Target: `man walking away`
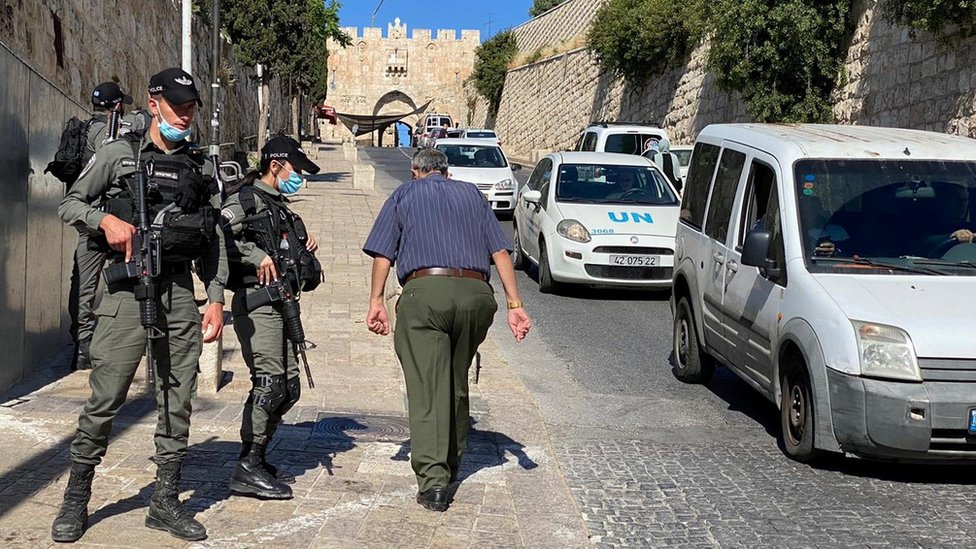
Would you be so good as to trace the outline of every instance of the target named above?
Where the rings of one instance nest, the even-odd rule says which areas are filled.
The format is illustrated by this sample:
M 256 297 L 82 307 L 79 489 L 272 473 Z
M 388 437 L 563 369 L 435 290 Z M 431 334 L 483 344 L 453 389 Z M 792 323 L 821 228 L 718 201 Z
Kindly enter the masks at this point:
M 414 156 L 411 168 L 415 179 L 396 188 L 383 207 L 362 250 L 373 258 L 370 305 L 366 324 L 372 332 L 385 336 L 391 331 L 384 300 L 384 287 L 390 268 L 395 263 L 403 292 L 397 304 L 397 325 L 393 343 L 404 372 L 409 405 L 412 466 L 418 482 L 417 502 L 429 510 L 445 511 L 449 504 L 449 484 L 456 481 L 469 427 L 468 370 L 479 345 L 484 341 L 497 309 L 492 287 L 488 284 L 491 261 L 496 265 L 508 302 L 508 324 L 517 341 L 524 339 L 532 324 L 521 303 L 510 255 L 510 245 L 490 207 L 476 186 L 447 178 L 448 157 L 437 149 L 423 149 Z

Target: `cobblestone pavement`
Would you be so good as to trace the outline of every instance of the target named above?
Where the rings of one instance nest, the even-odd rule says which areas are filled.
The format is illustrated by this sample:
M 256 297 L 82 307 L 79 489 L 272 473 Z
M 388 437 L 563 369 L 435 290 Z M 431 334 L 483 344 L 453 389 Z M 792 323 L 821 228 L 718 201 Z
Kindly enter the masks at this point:
M 359 250 L 384 197 L 379 194 L 352 189 L 350 165 L 339 151 L 327 147 L 317 156 L 324 172 L 293 201 L 319 242 L 328 281 L 301 300 L 307 336 L 320 347 L 309 354 L 317 385 L 313 391 L 303 387 L 303 396 L 279 430 L 268 458 L 298 476 L 292 501 L 265 501 L 229 496 L 228 481 L 239 451 L 241 409 L 250 384 L 231 325 L 224 336 L 223 357 L 226 383 L 216 395 L 199 395 L 194 404 L 189 452 L 185 463 L 182 496 L 210 532 L 205 542 L 187 544 L 142 525 L 153 483 L 152 436 L 155 426 L 155 404 L 142 393 L 142 372 L 138 373 L 128 401 L 116 420 L 108 454 L 96 471 L 89 528 L 78 547 L 538 547 L 584 547 L 589 545 L 579 511 L 559 469 L 538 406 L 491 342 L 482 348 L 482 361 L 489 366 L 472 390 L 472 415 L 475 420 L 453 507 L 445 514 L 430 513 L 415 503 L 416 484 L 410 468 L 402 374 L 392 350 L 392 339 L 370 335 L 364 324 L 368 300 L 369 260 Z M 68 349 L 52 366 L 0 399 L 0 546 L 7 547 L 52 547 L 48 533 L 66 483 L 70 460 L 67 450 L 77 424 L 77 416 L 89 392 L 86 372 L 67 373 Z
M 972 483 L 976 478 L 972 468 L 921 469 L 917 466 L 834 459 L 817 469 L 789 461 L 774 444 L 733 443 L 709 445 L 594 441 L 588 444 L 560 445 L 556 450 L 597 547 L 825 547 L 972 547 L 976 529 Z

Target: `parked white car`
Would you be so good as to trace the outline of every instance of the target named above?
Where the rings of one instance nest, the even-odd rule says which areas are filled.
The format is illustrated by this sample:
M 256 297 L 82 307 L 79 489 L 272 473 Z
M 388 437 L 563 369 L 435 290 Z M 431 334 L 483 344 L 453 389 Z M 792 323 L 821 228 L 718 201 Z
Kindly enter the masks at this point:
M 501 145 L 496 133 L 492 130 L 479 128 L 467 128 L 462 131 L 461 138 L 468 139 L 479 140 L 497 145 Z
M 679 213 L 679 202 L 676 191 L 652 162 L 643 157 L 619 154 L 580 152 L 562 152 L 548 155 L 538 163 L 527 184 L 521 189 L 514 217 L 514 262 L 519 269 L 531 263 L 538 266 L 540 292 L 555 292 L 563 282 L 604 286 L 637 286 L 645 288 L 668 288 L 671 284 L 676 225 Z
M 671 145 L 670 152 L 676 155 L 679 161 L 679 170 L 683 182 L 687 181 L 688 170 L 691 160 L 694 147 L 691 145 Z
M 972 243 L 976 222 L 976 140 L 916 130 L 828 125 L 713 125 L 702 130 L 691 161 L 678 230 L 672 305 L 674 312 L 674 375 L 687 382 L 705 382 L 720 362 L 779 407 L 784 450 L 792 458 L 809 462 L 826 450 L 887 459 L 922 460 L 976 460 L 976 344 L 972 324 L 976 301 L 976 244 Z
M 499 146 L 482 140 L 460 139 L 445 139 L 438 139 L 435 148 L 447 155 L 451 174 L 454 179 L 475 184 L 491 204 L 494 211 L 502 213 L 511 213 L 515 206 L 515 191 L 517 184 L 514 173 L 522 168 L 519 164 L 509 163 Z

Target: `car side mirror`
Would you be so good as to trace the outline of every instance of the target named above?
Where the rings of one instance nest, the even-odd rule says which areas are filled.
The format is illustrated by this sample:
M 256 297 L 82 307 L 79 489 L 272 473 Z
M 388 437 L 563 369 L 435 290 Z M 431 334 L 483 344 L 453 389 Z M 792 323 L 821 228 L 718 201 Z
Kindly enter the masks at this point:
M 512 163 L 510 166 L 512 171 L 519 171 L 523 168 L 522 167 L 520 164 L 516 163 Z
M 770 279 L 779 277 L 780 271 L 775 261 L 769 258 L 769 252 L 772 244 L 773 238 L 772 234 L 768 231 L 762 230 L 756 230 L 747 234 L 742 250 L 741 263 L 746 266 L 758 267 L 765 277 Z
M 538 204 L 542 199 L 542 193 L 538 190 L 528 190 L 522 195 L 525 200 L 530 203 L 534 204 Z

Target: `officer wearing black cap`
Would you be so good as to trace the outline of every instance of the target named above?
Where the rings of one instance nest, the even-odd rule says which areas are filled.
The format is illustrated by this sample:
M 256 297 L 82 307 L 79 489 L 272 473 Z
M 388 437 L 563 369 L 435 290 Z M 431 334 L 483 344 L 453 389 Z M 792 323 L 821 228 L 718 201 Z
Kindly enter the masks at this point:
M 312 289 L 321 281 L 321 266 L 313 255 L 318 246 L 314 238 L 308 234 L 301 218 L 290 210 L 287 196 L 296 193 L 303 184 L 303 174 L 317 174 L 319 167 L 309 160 L 299 143 L 288 137 L 276 137 L 269 140 L 262 149 L 259 170 L 248 173 L 237 189 L 230 189 L 221 213 L 228 241 L 231 272 L 229 287 L 235 290 L 232 306 L 235 330 L 251 375 L 252 389 L 244 407 L 241 430 L 242 448 L 239 461 L 231 477 L 230 489 L 233 494 L 270 499 L 288 499 L 292 497 L 291 483 L 295 481 L 292 475 L 267 463 L 265 452 L 282 418 L 299 400 L 301 389 L 297 356 L 287 337 L 282 314 L 272 303 L 248 312 L 246 296 L 275 280 L 301 287 L 289 289 L 295 293 Z M 300 269 L 300 282 L 283 278 L 269 252 L 287 255 Z M 247 221 L 269 211 L 272 225 Z M 278 250 L 268 250 L 269 245 L 274 245 Z
M 89 350 L 96 320 L 93 308 L 97 288 L 99 272 L 104 263 L 104 253 L 90 249 L 89 234 L 86 230 L 80 230 L 78 245 L 75 252 L 69 296 L 69 312 L 71 319 L 71 334 L 76 347 L 72 360 L 71 370 L 91 368 L 90 356 Z M 108 138 L 107 127 L 108 120 L 106 113 L 116 112 L 121 115 L 125 105 L 132 104 L 132 98 L 124 93 L 115 82 L 105 82 L 95 87 L 92 92 L 91 100 L 94 110 L 87 124 L 86 146 L 81 161 L 84 166 Z
M 217 222 L 218 212 L 209 206 L 215 190 L 202 172 L 203 158 L 195 155 L 187 139 L 200 99 L 192 77 L 180 69 L 168 69 L 151 78 L 147 103 L 153 118 L 146 132 L 131 132 L 102 146 L 62 201 L 59 211 L 62 221 L 101 237 L 111 252 L 110 259 L 115 262 L 128 261 L 133 254 L 133 172 L 145 169 L 149 181 L 151 218 L 161 220 L 161 266 L 154 280 L 158 293 L 148 296 L 158 307 L 157 337 L 151 340 L 155 362 L 158 421 L 155 436 L 156 483 L 145 520 L 146 527 L 163 530 L 183 540 L 205 540 L 206 528 L 191 517 L 178 498 L 182 464 L 186 451 L 189 432 L 192 390 L 195 386 L 202 344 L 219 338 L 223 328 L 223 296 L 227 273 L 226 248 Z M 70 450 L 73 463 L 60 511 L 52 526 L 52 538 L 58 542 L 79 540 L 87 526 L 87 510 L 95 468 L 106 452 L 112 423 L 127 394 L 136 371 L 146 351 L 147 337 L 141 321 L 135 278 L 107 285 L 96 313 L 99 318 L 91 345 L 92 370 L 89 379 L 91 394 L 79 418 L 78 429 Z M 205 283 L 210 304 L 202 318 L 194 300 L 191 261 L 201 259 L 201 277 Z M 174 230 L 176 222 L 190 231 Z

